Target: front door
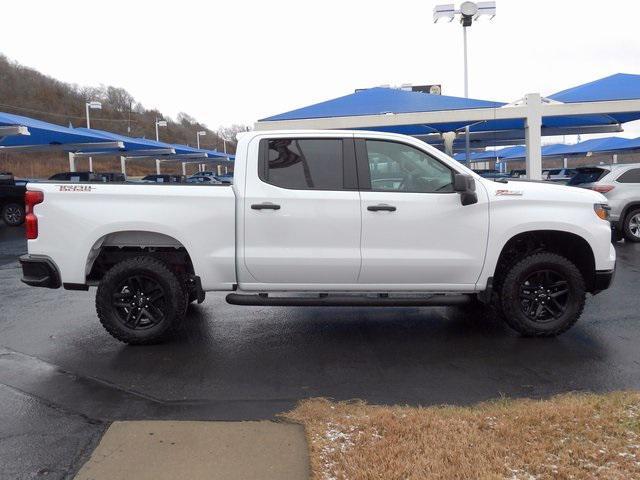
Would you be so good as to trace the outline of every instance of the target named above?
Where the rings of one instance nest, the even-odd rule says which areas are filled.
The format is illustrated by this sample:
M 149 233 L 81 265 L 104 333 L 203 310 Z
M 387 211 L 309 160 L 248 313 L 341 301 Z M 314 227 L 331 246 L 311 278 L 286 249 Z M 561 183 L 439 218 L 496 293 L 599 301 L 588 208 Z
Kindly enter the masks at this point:
M 248 171 L 244 204 L 244 259 L 246 270 L 253 279 L 242 279 L 243 283 L 270 284 L 265 289 L 274 289 L 291 284 L 298 289 L 312 289 L 324 285 L 347 285 L 356 283 L 360 268 L 360 245 L 361 223 L 360 200 L 355 173 L 355 156 L 352 138 L 290 138 L 285 136 L 280 138 L 267 138 L 260 140 L 257 168 L 257 172 Z
M 459 194 L 453 191 L 453 169 L 427 152 L 410 145 L 393 141 L 357 139 L 357 144 L 359 172 L 360 176 L 368 176 L 361 194 L 362 216 L 362 265 L 359 283 L 378 285 L 389 284 L 391 289 L 442 290 L 472 290 L 482 270 L 486 248 L 489 222 L 487 198 L 482 187 L 478 186 L 478 203 L 462 207 Z

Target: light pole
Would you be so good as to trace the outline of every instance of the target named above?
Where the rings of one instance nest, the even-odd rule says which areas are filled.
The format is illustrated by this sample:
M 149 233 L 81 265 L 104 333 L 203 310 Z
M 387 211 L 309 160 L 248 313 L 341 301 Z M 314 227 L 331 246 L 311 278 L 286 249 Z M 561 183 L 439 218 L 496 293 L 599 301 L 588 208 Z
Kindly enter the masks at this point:
M 156 141 L 159 141 L 159 128 L 157 127 L 167 127 L 167 122 L 164 120 L 158 120 L 156 117 L 155 125 Z
M 455 19 L 456 15 L 460 15 L 460 22 L 463 28 L 463 46 L 464 68 L 464 94 L 465 98 L 469 98 L 468 87 L 468 58 L 467 35 L 467 28 L 471 26 L 474 20 L 477 20 L 481 15 L 486 15 L 493 19 L 496 14 L 496 1 L 476 2 L 466 1 L 462 3 L 457 11 L 454 4 L 450 4 L 438 5 L 434 7 L 433 16 L 434 23 L 443 18 L 448 19 L 450 23 Z M 470 158 L 470 149 L 469 126 L 465 127 L 465 156 L 468 166 Z
M 85 103 L 86 111 L 86 119 L 87 129 L 90 129 L 90 109 L 95 109 L 99 110 L 103 108 L 101 102 L 97 101 L 91 101 Z M 93 171 L 92 158 L 93 157 L 89 157 L 89 171 L 91 172 Z
M 198 131 L 197 134 L 197 148 L 200 149 L 200 136 L 206 136 L 207 132 L 205 131 Z
M 167 122 L 164 120 L 158 120 L 156 116 L 155 127 L 156 139 L 159 143 L 159 127 L 167 127 Z M 160 169 L 160 160 L 156 158 L 156 172 L 159 176 L 161 170 Z

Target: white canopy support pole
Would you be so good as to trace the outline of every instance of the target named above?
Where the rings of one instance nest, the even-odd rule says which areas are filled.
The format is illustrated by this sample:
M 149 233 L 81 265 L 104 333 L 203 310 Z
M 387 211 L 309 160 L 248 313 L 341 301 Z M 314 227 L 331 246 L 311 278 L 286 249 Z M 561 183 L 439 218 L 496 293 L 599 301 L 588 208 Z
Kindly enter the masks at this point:
M 228 168 L 226 165 L 224 168 L 225 172 L 223 173 L 228 174 Z
M 442 138 L 445 151 L 446 155 L 453 156 L 453 145 L 456 138 L 456 133 L 454 132 L 444 132 L 441 136 Z
M 568 168 L 568 161 L 567 157 L 564 157 L 563 160 L 563 168 Z
M 217 170 L 217 174 L 220 175 L 222 174 L 222 165 L 219 164 L 216 166 Z
M 69 170 L 70 172 L 74 172 L 76 171 L 75 164 L 75 156 L 73 152 L 69 152 L 68 154 L 69 160 Z
M 613 163 L 613 164 L 617 164 L 618 162 L 618 154 L 613 154 L 613 159 L 612 157 Z
M 541 131 L 542 125 L 542 104 L 540 94 L 535 93 L 525 95 L 525 104 L 527 107 L 527 115 L 525 119 L 526 160 L 526 178 L 536 180 L 541 180 L 542 176 Z
M 92 157 L 89 157 L 89 171 L 92 172 L 93 172 L 93 164 Z
M 182 162 L 182 175 L 186 176 L 186 163 L 184 162 Z
M 121 169 L 121 173 L 125 175 L 126 175 L 126 157 L 122 156 L 120 158 Z
M 160 163 L 161 163 L 159 159 L 157 159 L 155 160 L 156 164 L 156 174 L 160 175 L 161 174 L 161 170 Z

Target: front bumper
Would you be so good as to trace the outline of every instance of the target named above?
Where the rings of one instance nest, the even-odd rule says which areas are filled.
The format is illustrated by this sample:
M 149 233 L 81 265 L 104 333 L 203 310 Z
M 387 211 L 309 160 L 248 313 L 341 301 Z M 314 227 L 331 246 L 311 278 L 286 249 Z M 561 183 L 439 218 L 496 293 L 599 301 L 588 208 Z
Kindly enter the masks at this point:
M 612 283 L 615 276 L 615 266 L 613 270 L 600 271 L 596 271 L 595 274 L 593 289 L 592 294 L 596 294 L 610 287 Z
M 58 289 L 61 285 L 60 275 L 56 266 L 50 258 L 43 256 L 32 256 L 27 254 L 20 257 L 19 260 L 23 271 L 23 275 L 21 281 L 26 284 L 32 286 Z

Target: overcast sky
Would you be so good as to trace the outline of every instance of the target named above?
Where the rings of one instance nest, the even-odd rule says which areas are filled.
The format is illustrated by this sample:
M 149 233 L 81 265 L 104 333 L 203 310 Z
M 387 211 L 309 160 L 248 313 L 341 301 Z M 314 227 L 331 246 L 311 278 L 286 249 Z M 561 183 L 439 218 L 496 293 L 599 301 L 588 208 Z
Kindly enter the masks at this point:
M 442 83 L 444 95 L 463 95 L 462 30 L 458 23 L 432 23 L 433 5 L 446 2 L 426 0 L 364 1 L 350 0 L 296 1 L 151 1 L 135 0 L 33 1 L 3 2 L 0 51 L 12 59 L 61 80 L 82 85 L 111 85 L 125 88 L 146 107 L 155 107 L 174 117 L 182 110 L 213 128 L 234 123 L 252 124 L 257 119 L 353 92 L 357 88 L 386 85 Z M 640 73 L 640 0 L 497 0 L 498 13 L 494 21 L 479 21 L 470 30 L 470 97 L 511 102 L 530 92 L 548 94 L 618 72 Z M 640 136 L 640 125 L 634 124 L 626 136 Z

